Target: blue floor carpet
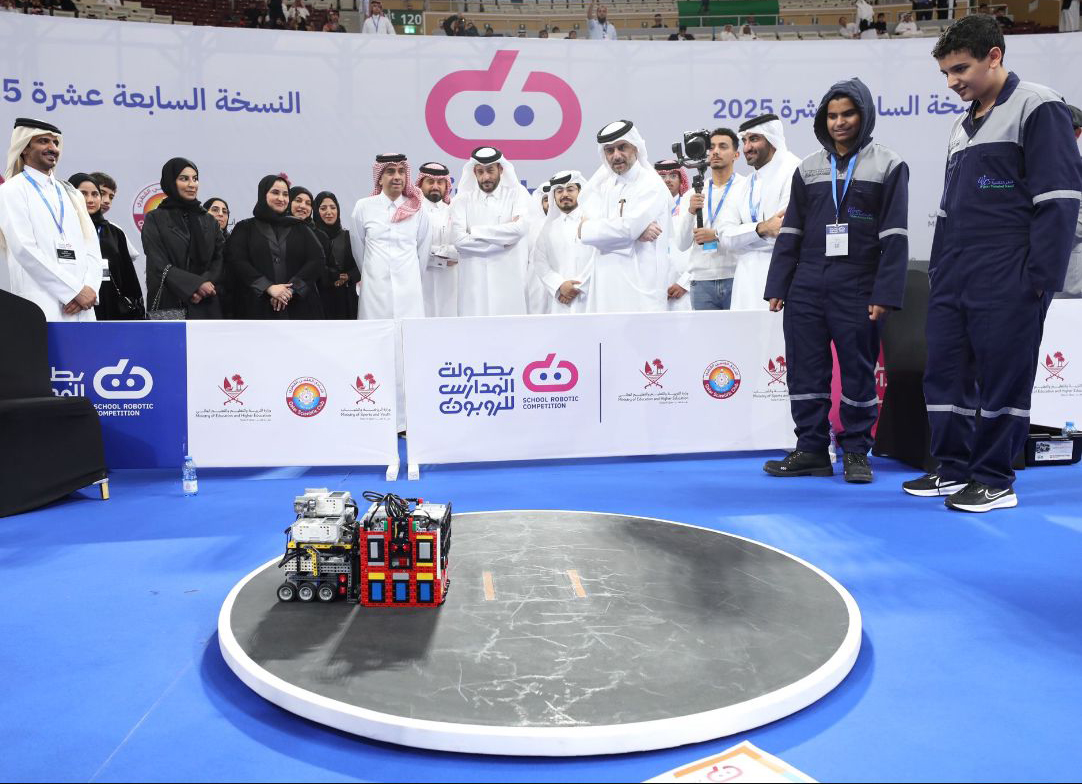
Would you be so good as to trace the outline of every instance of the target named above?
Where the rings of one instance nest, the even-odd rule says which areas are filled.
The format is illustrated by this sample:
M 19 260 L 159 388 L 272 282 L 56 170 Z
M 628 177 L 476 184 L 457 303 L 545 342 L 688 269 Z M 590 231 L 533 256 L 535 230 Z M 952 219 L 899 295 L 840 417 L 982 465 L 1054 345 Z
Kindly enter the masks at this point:
M 534 781 L 637 781 L 747 739 L 823 781 L 1077 780 L 1082 694 L 1082 470 L 1078 466 L 1029 469 L 1019 475 L 1019 507 L 984 515 L 949 513 L 939 500 L 905 497 L 898 486 L 914 472 L 893 462 L 873 459 L 877 481 L 868 487 L 831 479 L 772 479 L 761 472 L 762 454 L 724 456 L 425 467 L 420 482 L 386 484 L 377 469 L 203 470 L 198 497 L 182 497 L 178 471 L 117 471 L 107 504 L 84 492 L 45 509 L 1 521 L 4 689 L 0 719 L 5 745 L 0 774 L 4 780 Z M 309 723 L 264 701 L 241 684 L 221 659 L 216 636 L 217 613 L 227 592 L 243 575 L 280 552 L 293 496 L 307 485 L 353 490 L 381 489 L 453 503 L 457 511 L 539 508 L 606 511 L 671 519 L 729 531 L 781 548 L 825 569 L 850 590 L 863 612 L 864 636 L 860 656 L 850 676 L 826 698 L 793 716 L 740 736 L 662 752 L 565 760 L 496 758 L 424 752 L 372 742 Z

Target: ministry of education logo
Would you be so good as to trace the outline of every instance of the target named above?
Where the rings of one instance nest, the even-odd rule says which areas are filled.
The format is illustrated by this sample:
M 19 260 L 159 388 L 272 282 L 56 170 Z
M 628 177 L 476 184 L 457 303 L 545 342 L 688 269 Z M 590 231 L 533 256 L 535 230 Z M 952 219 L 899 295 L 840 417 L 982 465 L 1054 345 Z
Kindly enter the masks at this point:
M 1045 380 L 1047 382 L 1055 379 L 1059 381 L 1067 381 L 1063 376 L 1063 372 L 1070 363 L 1062 352 L 1057 351 L 1052 354 L 1046 354 L 1046 358 L 1043 364 L 1043 368 L 1048 374 Z

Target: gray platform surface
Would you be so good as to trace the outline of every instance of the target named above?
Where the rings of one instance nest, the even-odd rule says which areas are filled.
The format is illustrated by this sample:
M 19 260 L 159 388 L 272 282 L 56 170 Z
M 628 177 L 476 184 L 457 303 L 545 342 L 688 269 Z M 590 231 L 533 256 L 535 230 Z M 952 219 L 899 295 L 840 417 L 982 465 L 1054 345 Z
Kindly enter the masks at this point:
M 274 595 L 282 573 L 272 565 L 255 576 L 238 593 L 228 622 L 239 645 L 258 666 L 297 687 L 342 702 L 409 719 L 509 727 L 566 727 L 621 724 L 683 716 L 735 705 L 786 687 L 820 669 L 839 649 L 851 625 L 850 613 L 839 591 L 820 574 L 783 553 L 740 538 L 698 528 L 627 516 L 542 511 L 456 515 L 452 540 L 449 596 L 440 609 L 370 608 L 344 604 L 280 604 Z M 489 572 L 494 599 L 485 599 L 484 573 Z M 582 597 L 570 572 L 578 574 Z

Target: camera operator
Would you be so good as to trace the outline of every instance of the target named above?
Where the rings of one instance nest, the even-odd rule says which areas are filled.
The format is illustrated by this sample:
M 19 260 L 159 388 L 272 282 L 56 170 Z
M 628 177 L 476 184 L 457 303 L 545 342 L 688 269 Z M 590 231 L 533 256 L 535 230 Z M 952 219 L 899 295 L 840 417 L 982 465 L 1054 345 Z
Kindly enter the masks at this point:
M 725 310 L 730 309 L 736 258 L 732 252 L 719 247 L 718 239 L 721 229 L 721 212 L 726 201 L 742 191 L 745 177 L 734 172 L 734 165 L 739 155 L 739 143 L 735 132 L 728 128 L 717 128 L 709 133 L 707 159 L 711 177 L 704 191 L 700 190 L 689 197 L 686 211 L 682 210 L 673 217 L 676 244 L 679 250 L 689 253 L 686 273 L 676 282 L 680 287 L 691 290 L 691 306 L 696 310 Z M 703 219 L 701 229 L 697 217 L 701 212 Z

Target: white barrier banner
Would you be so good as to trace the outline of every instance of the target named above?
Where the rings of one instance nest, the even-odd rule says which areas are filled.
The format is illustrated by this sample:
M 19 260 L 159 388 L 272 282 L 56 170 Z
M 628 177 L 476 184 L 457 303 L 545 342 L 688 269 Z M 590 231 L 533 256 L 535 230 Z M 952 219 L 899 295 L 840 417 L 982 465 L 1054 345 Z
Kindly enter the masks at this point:
M 310 322 L 192 321 L 187 323 L 188 401 L 189 452 L 200 466 L 381 465 L 397 466 L 395 366 L 395 329 L 392 321 L 314 321 Z
M 685 130 L 737 127 L 747 119 L 771 111 L 782 117 L 789 149 L 803 157 L 818 149 L 812 126 L 815 107 L 831 84 L 856 75 L 866 82 L 877 102 L 876 140 L 896 150 L 910 164 L 910 256 L 927 260 L 941 190 L 948 132 L 965 106 L 947 87 L 930 52 L 934 39 L 777 42 L 654 42 L 340 35 L 111 22 L 0 14 L 0 122 L 8 130 L 15 116 L 39 117 L 62 128 L 66 145 L 58 174 L 100 170 L 114 174 L 121 187 L 109 215 L 137 244 L 144 215 L 164 198 L 158 183 L 162 164 L 174 155 L 188 157 L 201 168 L 200 198 L 225 197 L 236 220 L 250 216 L 260 177 L 281 171 L 312 191 L 334 190 L 345 210 L 371 191 L 371 164 L 377 152 L 406 152 L 414 162 L 444 160 L 456 177 L 473 147 L 492 143 L 502 148 L 531 189 L 560 169 L 580 169 L 588 175 L 600 165 L 595 132 L 614 119 L 631 118 L 641 130 L 654 160 L 666 158 Z M 1074 75 L 1082 71 L 1082 33 L 1009 37 L 1006 62 L 1021 78 L 1051 86 L 1077 105 L 1082 99 Z M 750 172 L 742 159 L 736 170 Z
M 408 320 L 403 323 L 409 459 L 410 464 L 792 448 L 795 441 L 788 400 L 781 317 L 768 312 L 716 312 Z
M 1067 421 L 1073 421 L 1077 427 L 1082 426 L 1082 326 L 1082 300 L 1053 300 L 1046 319 L 1031 403 L 1031 423 L 1061 428 Z

